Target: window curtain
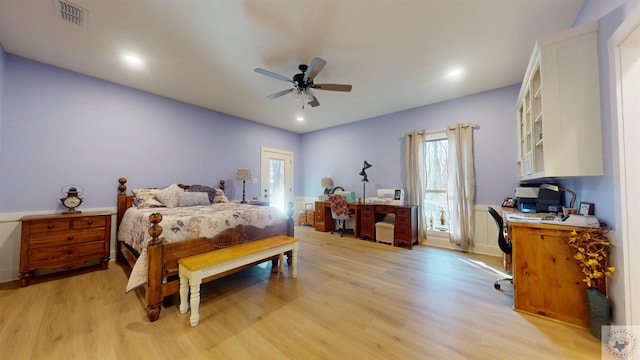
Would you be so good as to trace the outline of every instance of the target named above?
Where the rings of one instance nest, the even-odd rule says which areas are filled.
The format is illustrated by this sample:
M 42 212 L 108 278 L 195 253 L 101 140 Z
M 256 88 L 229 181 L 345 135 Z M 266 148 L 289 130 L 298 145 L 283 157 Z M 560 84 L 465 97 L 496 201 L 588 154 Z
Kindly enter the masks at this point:
M 447 128 L 448 147 L 448 185 L 447 192 L 448 200 L 450 241 L 460 248 L 461 251 L 468 251 L 473 245 L 473 202 L 475 191 L 475 178 L 473 154 L 472 148 L 473 144 L 473 124 L 457 124 Z
M 418 229 L 419 243 L 426 242 L 426 228 L 427 220 L 424 211 L 422 211 L 424 203 L 424 189 L 426 189 L 427 174 L 426 173 L 426 141 L 425 130 L 413 131 L 405 135 L 405 180 L 408 203 L 412 205 L 418 205 L 420 210 L 418 213 Z

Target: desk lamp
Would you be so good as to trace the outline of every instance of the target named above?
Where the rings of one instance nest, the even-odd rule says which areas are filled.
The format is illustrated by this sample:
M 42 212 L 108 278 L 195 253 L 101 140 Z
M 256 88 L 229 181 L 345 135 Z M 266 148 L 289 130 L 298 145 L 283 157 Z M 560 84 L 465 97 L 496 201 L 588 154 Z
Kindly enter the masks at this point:
M 365 170 L 371 167 L 373 165 L 369 164 L 365 159 L 363 167 L 359 175 L 363 176 L 363 179 L 361 180 L 363 184 L 363 205 L 365 202 L 366 197 L 365 195 L 365 191 L 366 183 L 368 182 L 368 178 Z
M 237 179 L 242 181 L 243 182 L 243 186 L 242 199 L 241 203 L 246 203 L 245 196 L 245 184 L 247 180 L 251 180 L 252 176 L 251 171 L 247 169 L 241 169 L 237 171 Z

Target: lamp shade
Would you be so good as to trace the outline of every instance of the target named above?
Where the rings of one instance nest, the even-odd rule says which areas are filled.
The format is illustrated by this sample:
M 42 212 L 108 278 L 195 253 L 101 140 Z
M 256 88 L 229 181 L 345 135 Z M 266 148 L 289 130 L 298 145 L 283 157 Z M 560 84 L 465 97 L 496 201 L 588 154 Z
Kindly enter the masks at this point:
M 239 169 L 237 172 L 237 180 L 248 181 L 252 179 L 252 175 L 250 170 L 246 169 Z
M 333 185 L 332 179 L 327 177 L 325 177 L 321 179 L 321 187 L 325 188 L 332 187 Z

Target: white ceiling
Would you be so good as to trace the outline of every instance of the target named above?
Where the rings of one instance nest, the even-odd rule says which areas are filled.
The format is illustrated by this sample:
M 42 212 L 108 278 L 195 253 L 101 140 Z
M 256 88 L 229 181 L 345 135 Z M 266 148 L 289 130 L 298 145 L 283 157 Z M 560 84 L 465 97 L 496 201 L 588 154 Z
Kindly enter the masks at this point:
M 52 0 L 0 0 L 0 44 L 9 53 L 156 94 L 294 132 L 303 133 L 434 103 L 521 82 L 535 40 L 571 27 L 585 0 L 288 0 L 180 0 L 70 0 L 74 4 L 88 10 L 86 26 L 70 24 L 56 17 Z M 315 55 L 328 61 L 314 82 L 353 84 L 352 93 L 315 90 L 321 106 L 304 108 L 289 95 L 267 101 L 266 96 L 288 88 L 291 84 L 253 72 L 258 67 L 289 77 L 297 73 L 299 63 L 308 64 Z M 143 57 L 144 65 L 138 69 L 127 67 L 120 59 L 127 52 Z M 446 74 L 456 67 L 464 70 L 458 78 L 451 78 Z M 305 121 L 295 120 L 301 114 Z

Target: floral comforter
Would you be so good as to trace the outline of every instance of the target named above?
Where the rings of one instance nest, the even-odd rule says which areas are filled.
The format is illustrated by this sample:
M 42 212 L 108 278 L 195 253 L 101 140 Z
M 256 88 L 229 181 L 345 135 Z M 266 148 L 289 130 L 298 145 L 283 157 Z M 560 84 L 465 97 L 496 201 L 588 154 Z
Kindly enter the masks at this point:
M 233 228 L 238 225 L 250 225 L 261 228 L 286 221 L 285 215 L 277 208 L 234 203 L 216 203 L 211 205 L 173 208 L 152 208 L 138 209 L 134 207 L 127 209 L 118 229 L 118 240 L 124 242 L 141 254 L 132 270 L 126 289 L 127 292 L 146 283 L 148 267 L 146 246 L 152 237 L 147 233 L 150 226 L 149 215 L 155 212 L 162 214 L 163 218 L 160 224 L 163 229 L 161 237 L 165 242 L 174 242 L 201 237 L 212 237 L 228 228 Z

